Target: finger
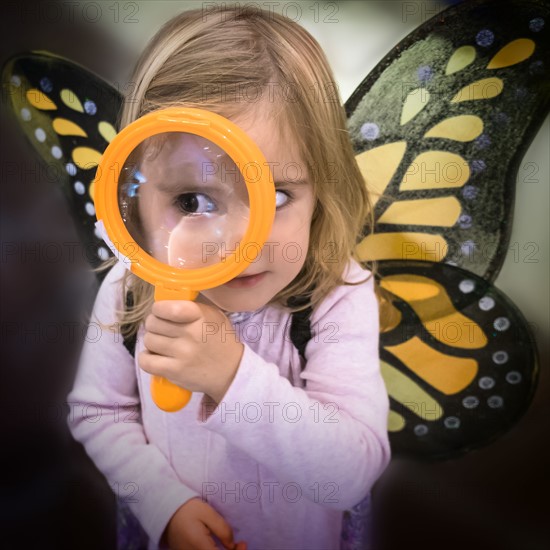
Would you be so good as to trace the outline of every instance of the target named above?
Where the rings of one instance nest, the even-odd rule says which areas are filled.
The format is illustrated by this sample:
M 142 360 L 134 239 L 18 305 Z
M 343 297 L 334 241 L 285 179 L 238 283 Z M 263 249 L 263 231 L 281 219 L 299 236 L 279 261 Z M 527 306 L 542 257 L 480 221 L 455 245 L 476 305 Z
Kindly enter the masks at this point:
M 227 541 L 221 540 L 217 537 L 216 536 L 216 541 L 218 541 L 222 543 L 224 548 L 227 550 L 234 550 L 236 549 L 236 545 L 231 538 L 231 542 Z
M 150 314 L 145 321 L 145 328 L 147 332 L 149 332 L 173 338 L 180 336 L 185 325 L 157 317 L 156 315 Z
M 138 366 L 144 371 L 152 375 L 156 375 L 169 378 L 174 371 L 175 367 L 173 358 L 167 357 L 160 355 L 154 354 L 148 351 L 142 351 L 138 357 Z
M 227 549 L 233 549 L 234 547 L 233 531 L 231 527 L 223 517 L 219 513 L 212 509 L 203 521 L 222 543 Z
M 178 323 L 190 323 L 198 320 L 202 318 L 202 312 L 200 306 L 196 303 L 191 301 L 177 300 L 163 300 L 154 303 L 151 310 L 153 314 L 162 319 Z
M 191 541 L 193 544 L 193 548 L 196 548 L 198 550 L 217 550 L 217 546 L 207 526 L 202 522 L 203 532 Z
M 143 337 L 143 342 L 145 347 L 149 352 L 167 357 L 176 357 L 176 346 L 178 341 L 177 339 L 149 332 L 146 332 Z

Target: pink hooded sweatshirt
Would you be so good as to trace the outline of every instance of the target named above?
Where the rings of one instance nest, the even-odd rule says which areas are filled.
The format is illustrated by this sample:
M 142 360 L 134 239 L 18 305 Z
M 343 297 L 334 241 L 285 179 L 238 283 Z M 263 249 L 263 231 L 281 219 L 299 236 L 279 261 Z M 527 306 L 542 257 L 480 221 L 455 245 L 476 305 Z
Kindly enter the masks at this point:
M 139 368 L 136 360 L 143 348 L 143 327 L 139 330 L 135 358 L 125 349 L 120 334 L 98 329 L 100 324 L 116 323 L 115 310 L 123 308 L 120 280 L 125 268 L 121 263 L 109 272 L 98 292 L 88 336 L 82 352 L 75 384 L 68 399 L 70 405 L 69 428 L 121 499 L 126 501 L 150 537 L 149 549 L 156 549 L 170 518 L 180 506 L 193 497 L 202 498 L 225 518 L 234 531 L 234 541 L 245 540 L 250 550 L 339 550 L 343 512 L 364 499 L 391 459 L 387 428 L 389 401 L 379 366 L 379 313 L 372 278 L 356 287 L 343 285 L 333 290 L 311 315 L 312 336 L 305 350 L 307 362 L 303 371 L 299 354 L 289 337 L 290 313 L 286 309 L 268 305 L 254 312 L 228 314 L 245 348 L 239 368 L 221 403 L 215 409 L 201 393 L 194 393 L 188 405 L 176 413 L 165 413 L 151 401 L 150 375 Z M 370 273 L 351 259 L 344 276 L 348 282 L 363 281 Z

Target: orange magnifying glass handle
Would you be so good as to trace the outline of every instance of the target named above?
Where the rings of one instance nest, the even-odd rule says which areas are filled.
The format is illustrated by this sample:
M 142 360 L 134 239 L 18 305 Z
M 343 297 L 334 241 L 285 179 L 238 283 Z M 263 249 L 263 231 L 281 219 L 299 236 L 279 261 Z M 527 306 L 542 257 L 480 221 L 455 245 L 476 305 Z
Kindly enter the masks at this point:
M 151 391 L 152 399 L 159 408 L 167 412 L 175 412 L 186 406 L 192 397 L 192 392 L 175 384 L 160 376 L 153 375 L 151 381 Z M 166 300 L 189 300 L 194 301 L 198 295 L 197 291 L 188 290 L 187 292 L 182 290 L 174 291 L 159 286 L 155 288 L 155 301 Z

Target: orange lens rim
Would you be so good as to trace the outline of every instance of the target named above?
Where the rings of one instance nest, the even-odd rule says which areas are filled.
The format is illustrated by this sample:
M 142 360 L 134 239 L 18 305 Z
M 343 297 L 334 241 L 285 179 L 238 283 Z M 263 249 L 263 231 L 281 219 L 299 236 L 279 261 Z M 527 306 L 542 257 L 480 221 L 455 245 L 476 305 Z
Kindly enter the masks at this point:
M 95 207 L 98 221 L 102 221 L 107 234 L 113 245 L 134 274 L 154 285 L 176 290 L 180 288 L 199 291 L 219 286 L 239 275 L 257 257 L 270 233 L 275 214 L 275 189 L 271 171 L 260 149 L 242 129 L 224 117 L 206 110 L 193 108 L 170 108 L 152 112 L 138 119 L 124 129 L 114 138 L 105 151 L 99 164 L 95 182 Z M 144 139 L 164 132 L 185 132 L 204 137 L 224 149 L 241 171 L 248 190 L 250 213 L 250 220 L 246 231 L 237 248 L 217 264 L 195 269 L 181 269 L 164 264 L 140 248 L 130 234 L 121 216 L 118 201 L 118 178 L 128 156 Z M 249 177 L 245 166 L 254 166 L 254 179 Z

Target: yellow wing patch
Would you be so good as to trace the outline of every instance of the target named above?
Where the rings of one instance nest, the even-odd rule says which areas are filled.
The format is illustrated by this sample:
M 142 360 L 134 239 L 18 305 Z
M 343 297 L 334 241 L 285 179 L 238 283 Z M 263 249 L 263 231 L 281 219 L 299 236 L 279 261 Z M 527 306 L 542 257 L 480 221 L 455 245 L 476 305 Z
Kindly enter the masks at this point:
M 420 154 L 415 158 L 406 171 L 400 185 L 400 190 L 418 190 L 462 187 L 468 180 L 470 176 L 470 168 L 468 163 L 464 158 L 457 154 L 444 151 L 429 151 Z
M 477 375 L 478 367 L 477 361 L 473 359 L 450 356 L 433 349 L 419 338 L 415 336 L 409 340 L 399 345 L 386 347 L 384 348 L 394 355 L 406 366 L 433 387 L 447 395 L 456 394 L 468 386 Z
M 400 164 L 405 153 L 407 144 L 405 141 L 387 144 L 364 152 L 355 157 L 361 172 L 373 197 L 373 207 L 379 197 L 383 195 L 387 186 L 390 182 Z
M 389 432 L 396 432 L 401 430 L 405 427 L 406 423 L 404 417 L 398 413 L 390 409 L 388 417 L 388 424 L 387 428 Z
M 52 125 L 57 134 L 62 135 L 69 135 L 76 136 L 87 137 L 87 133 L 80 126 L 73 122 L 69 120 L 62 118 L 56 118 L 52 123 Z
M 417 225 L 450 227 L 454 225 L 458 219 L 461 211 L 461 206 L 459 201 L 454 197 L 440 197 L 442 198 L 408 200 L 404 200 L 391 204 L 378 221 L 382 223 L 408 225 L 408 224 Z
M 456 103 L 464 101 L 477 100 L 483 100 L 490 99 L 499 95 L 502 91 L 504 86 L 503 81 L 499 78 L 494 77 L 492 78 L 485 78 L 472 83 L 464 87 L 451 99 L 450 103 Z
M 487 66 L 487 69 L 496 69 L 510 66 L 521 62 L 529 58 L 535 52 L 535 42 L 529 39 L 517 39 L 504 46 L 491 60 Z
M 479 136 L 483 130 L 483 121 L 478 116 L 470 115 L 459 115 L 461 116 L 451 117 L 446 119 L 432 127 L 429 131 L 425 133 L 424 137 L 444 138 L 462 142 L 468 142 L 473 140 Z
M 476 49 L 472 46 L 462 46 L 455 51 L 450 58 L 446 67 L 445 74 L 448 75 L 455 73 L 461 70 L 472 63 L 476 57 Z
M 381 371 L 388 394 L 397 401 L 401 403 L 419 417 L 424 419 L 426 411 L 430 411 L 430 420 L 438 420 L 443 414 L 443 408 L 439 402 L 417 384 L 396 368 L 384 361 L 380 361 Z
M 73 160 L 78 167 L 86 170 L 94 168 L 98 165 L 102 155 L 97 150 L 87 147 L 78 147 L 73 150 L 72 155 Z
M 101 121 L 98 125 L 98 130 L 101 136 L 109 143 L 110 143 L 117 133 L 114 127 L 109 123 L 105 121 Z
M 63 89 L 60 93 L 61 99 L 66 106 L 75 111 L 83 113 L 84 109 L 79 99 L 73 91 L 69 89 Z
M 429 101 L 430 98 L 430 94 L 428 90 L 424 88 L 417 88 L 409 93 L 404 101 L 400 123 L 402 126 L 414 118 L 417 114 L 423 110 Z
M 415 275 L 405 274 L 385 277 L 381 282 L 381 286 L 408 303 L 413 309 L 428 333 L 436 339 L 449 346 L 465 349 L 480 349 L 487 345 L 488 340 L 483 330 L 479 325 L 456 310 L 443 286 L 429 278 Z M 426 296 L 426 286 L 434 288 L 434 294 Z
M 441 236 L 428 233 L 412 232 L 396 232 L 392 233 L 379 233 L 371 234 L 364 238 L 356 247 L 356 251 L 361 261 L 386 260 L 418 260 L 439 262 L 444 258 L 447 252 L 447 241 Z
M 27 90 L 26 94 L 27 100 L 32 106 L 40 110 L 56 110 L 57 108 L 56 104 L 45 94 L 41 91 L 35 88 Z

